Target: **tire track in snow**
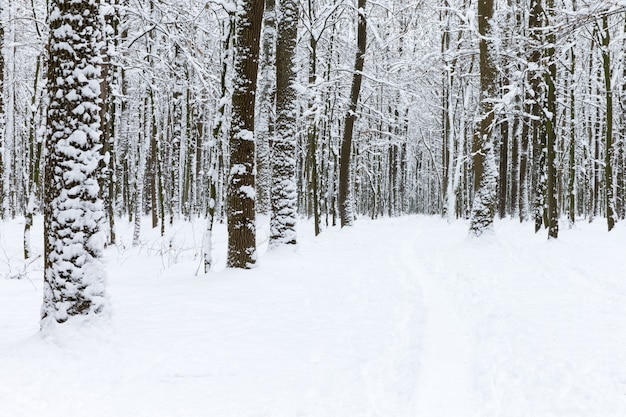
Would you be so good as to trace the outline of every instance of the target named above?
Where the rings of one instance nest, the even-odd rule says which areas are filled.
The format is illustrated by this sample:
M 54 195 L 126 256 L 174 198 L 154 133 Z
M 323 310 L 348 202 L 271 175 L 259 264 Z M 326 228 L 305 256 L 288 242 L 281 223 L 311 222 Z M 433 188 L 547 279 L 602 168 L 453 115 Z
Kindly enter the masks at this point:
M 424 239 L 427 235 L 419 232 L 402 250 L 402 262 L 415 278 L 422 291 L 425 313 L 424 337 L 417 396 L 416 417 L 470 417 L 477 416 L 474 385 L 472 379 L 473 355 L 473 344 L 468 332 L 468 323 L 463 321 L 453 303 L 450 295 L 442 285 L 437 275 L 420 264 L 420 260 L 428 256 L 428 252 L 433 250 L 428 241 L 422 242 L 418 239 Z

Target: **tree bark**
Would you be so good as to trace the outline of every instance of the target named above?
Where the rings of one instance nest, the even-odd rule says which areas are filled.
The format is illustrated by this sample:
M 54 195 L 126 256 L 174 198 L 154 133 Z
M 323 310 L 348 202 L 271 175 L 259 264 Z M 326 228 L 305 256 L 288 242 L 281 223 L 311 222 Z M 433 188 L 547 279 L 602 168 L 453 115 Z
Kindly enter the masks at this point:
M 272 145 L 272 183 L 271 194 L 272 212 L 270 226 L 270 246 L 276 246 L 282 244 L 296 244 L 296 237 L 297 194 L 295 181 L 296 173 L 296 149 L 297 97 L 295 89 L 296 76 L 295 71 L 295 51 L 297 40 L 298 14 L 298 2 L 294 0 L 280 0 L 276 52 L 276 131 L 275 139 Z
M 559 229 L 558 220 L 558 213 L 557 198 L 558 190 L 557 183 L 556 138 L 556 119 L 557 115 L 555 82 L 557 74 L 554 42 L 555 43 L 556 37 L 553 29 L 550 29 L 546 38 L 548 46 L 546 50 L 547 69 L 544 73 L 544 81 L 547 87 L 547 94 L 546 101 L 547 113 L 545 116 L 547 141 L 546 139 L 547 186 L 546 190 L 547 208 L 547 216 L 548 238 L 553 239 L 557 238 Z M 549 16 L 553 16 L 554 0 L 547 0 L 547 7 Z M 551 23 L 546 20 L 546 27 Z
M 606 205 L 607 231 L 611 231 L 615 225 L 615 201 L 613 181 L 613 172 L 612 163 L 614 154 L 613 137 L 613 102 L 611 80 L 612 73 L 611 69 L 609 48 L 610 40 L 610 34 L 608 24 L 608 18 L 605 14 L 602 19 L 603 33 L 601 46 L 603 62 L 603 70 L 605 82 L 606 112 L 605 145 L 605 164 L 604 169 L 605 173 Z
M 253 268 L 257 264 L 255 210 L 255 145 L 254 134 L 255 100 L 260 42 L 260 35 L 264 4 L 264 0 L 247 0 L 241 3 L 241 8 L 237 13 L 235 27 L 236 32 L 234 50 L 235 55 L 232 106 L 232 123 L 229 142 L 231 152 L 228 191 L 228 255 L 227 266 L 233 268 Z
M 271 213 L 271 198 L 270 200 L 272 181 L 271 150 L 275 129 L 276 79 L 276 23 L 275 0 L 265 0 L 265 5 L 262 34 L 262 45 L 261 60 L 259 66 L 259 81 L 258 108 L 259 112 L 256 123 L 258 127 L 256 148 L 257 154 L 257 178 L 256 185 L 257 191 L 256 206 L 258 212 L 266 215 Z
M 354 217 L 350 192 L 350 159 L 354 126 L 356 119 L 356 112 L 362 81 L 362 73 L 364 66 L 366 46 L 367 22 L 365 11 L 366 5 L 366 0 L 358 0 L 357 52 L 355 61 L 354 72 L 351 90 L 349 108 L 345 118 L 343 138 L 341 143 L 339 169 L 338 200 L 338 204 L 341 227 L 353 225 Z
M 496 201 L 496 187 L 498 170 L 495 163 L 493 133 L 494 111 L 493 101 L 496 97 L 496 71 L 493 52 L 490 45 L 492 33 L 491 22 L 493 15 L 493 0 L 478 0 L 478 27 L 481 38 L 480 43 L 480 83 L 481 87 L 480 120 L 474 147 L 477 150 L 474 155 L 474 169 L 478 171 L 475 186 L 475 193 L 470 224 L 470 234 L 474 236 L 480 236 L 487 232 L 492 232 Z
M 48 77 L 49 87 L 48 135 L 46 145 L 44 232 L 44 297 L 42 309 L 42 328 L 53 322 L 65 322 L 72 316 L 102 313 L 105 309 L 104 269 L 100 261 L 105 241 L 101 228 L 104 217 L 103 203 L 100 197 L 98 180 L 100 173 L 99 162 L 101 158 L 100 81 L 102 60 L 100 55 L 102 44 L 99 10 L 100 2 L 96 0 L 55 0 L 51 3 Z

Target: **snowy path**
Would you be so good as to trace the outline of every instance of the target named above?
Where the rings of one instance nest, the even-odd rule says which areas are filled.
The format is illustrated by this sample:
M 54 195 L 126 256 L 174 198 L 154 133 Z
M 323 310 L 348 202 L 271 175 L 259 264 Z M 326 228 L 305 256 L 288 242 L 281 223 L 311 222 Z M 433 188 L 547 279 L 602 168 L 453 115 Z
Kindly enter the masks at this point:
M 330 228 L 313 238 L 310 224 L 304 223 L 297 247 L 262 253 L 260 267 L 251 271 L 216 270 L 205 276 L 195 276 L 203 224 L 177 223 L 162 237 L 147 224 L 141 246 L 131 248 L 132 225 L 118 222 L 120 238 L 128 244 L 107 250 L 112 316 L 110 322 L 88 328 L 65 328 L 44 339 L 38 332 L 38 313 L 41 302 L 41 264 L 21 265 L 19 241 L 24 224 L 6 221 L 0 239 L 0 252 L 8 261 L 0 264 L 0 417 L 64 416 L 117 417 L 567 417 L 626 417 L 626 256 L 626 222 L 621 222 L 608 236 L 602 224 L 580 224 L 580 229 L 564 230 L 556 243 L 533 233 L 531 225 L 501 221 L 496 224 L 496 240 L 467 240 L 467 223 L 448 224 L 439 217 L 415 216 L 376 220 L 360 219 L 353 228 Z M 223 265 L 226 242 L 225 225 L 218 225 L 215 237 L 215 256 Z M 18 272 L 29 279 L 3 279 Z M 42 241 L 32 243 L 41 251 Z
M 441 417 L 473 417 L 475 408 L 473 394 L 473 384 L 471 378 L 473 358 L 472 353 L 473 342 L 468 335 L 468 323 L 462 321 L 446 289 L 442 287 L 441 279 L 431 271 L 426 271 L 420 258 L 424 254 L 429 243 L 425 236 L 420 234 L 404 245 L 402 251 L 402 259 L 421 287 L 425 311 L 424 352 L 422 356 L 417 398 L 417 407 L 416 416 Z

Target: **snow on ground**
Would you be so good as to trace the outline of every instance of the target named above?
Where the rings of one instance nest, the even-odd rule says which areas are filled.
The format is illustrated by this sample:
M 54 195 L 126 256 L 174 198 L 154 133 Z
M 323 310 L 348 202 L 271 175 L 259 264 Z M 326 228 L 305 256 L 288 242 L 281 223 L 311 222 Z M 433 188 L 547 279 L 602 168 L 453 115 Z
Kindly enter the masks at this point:
M 415 216 L 372 221 L 360 218 L 353 228 L 325 230 L 317 239 L 312 236 L 310 223 L 302 223 L 298 246 L 267 252 L 267 222 L 260 225 L 260 267 L 251 271 L 225 270 L 226 227 L 218 224 L 213 253 L 219 262 L 209 274 L 196 274 L 200 266 L 203 222 L 177 223 L 162 237 L 145 222 L 141 246 L 132 248 L 132 226 L 119 220 L 120 243 L 107 251 L 111 319 L 82 326 L 65 325 L 43 335 L 39 333 L 38 314 L 41 301 L 41 259 L 27 265 L 21 260 L 21 222 L 17 220 L 0 224 L 0 417 L 37 416 L 192 417 L 196 416 L 251 417 L 353 417 L 626 416 L 626 223 L 608 234 L 602 221 L 563 229 L 557 242 L 532 233 L 532 227 L 512 221 L 496 222 L 496 236 L 479 240 L 467 238 L 467 222 L 447 224 L 439 218 Z M 40 236 L 42 219 L 38 219 L 33 237 Z M 41 252 L 41 239 L 33 239 L 36 251 Z

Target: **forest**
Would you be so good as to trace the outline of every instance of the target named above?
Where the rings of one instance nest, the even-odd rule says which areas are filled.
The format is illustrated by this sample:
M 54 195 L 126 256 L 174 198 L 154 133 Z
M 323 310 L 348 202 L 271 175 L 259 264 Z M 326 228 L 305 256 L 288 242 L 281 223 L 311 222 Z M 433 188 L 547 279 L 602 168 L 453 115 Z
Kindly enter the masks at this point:
M 622 417 L 626 415 L 626 257 L 626 146 L 626 0 L 0 0 L 0 416 L 181 417 L 450 417 Z
M 271 216 L 271 245 L 296 243 L 296 218 L 312 218 L 316 234 L 333 225 L 350 226 L 358 216 L 376 217 L 423 213 L 470 220 L 469 233 L 478 236 L 492 229 L 493 218 L 518 218 L 557 239 L 560 224 L 606 219 L 608 232 L 625 216 L 626 56 L 626 8 L 621 1 L 495 0 L 349 2 L 336 0 L 227 2 L 134 0 L 67 2 L 13 0 L 3 4 L 1 16 L 0 105 L 0 213 L 4 219 L 24 216 L 24 259 L 31 257 L 30 230 L 35 214 L 45 213 L 49 255 L 63 238 L 85 230 L 83 244 L 104 232 L 105 244 L 116 244 L 116 219 L 125 218 L 134 223 L 134 245 L 141 239 L 141 218 L 148 214 L 162 235 L 178 219 L 207 218 L 205 270 L 211 267 L 211 232 L 216 222 L 228 222 L 229 266 L 248 269 L 256 264 L 255 214 Z M 83 215 L 59 214 L 56 210 L 82 210 Z

